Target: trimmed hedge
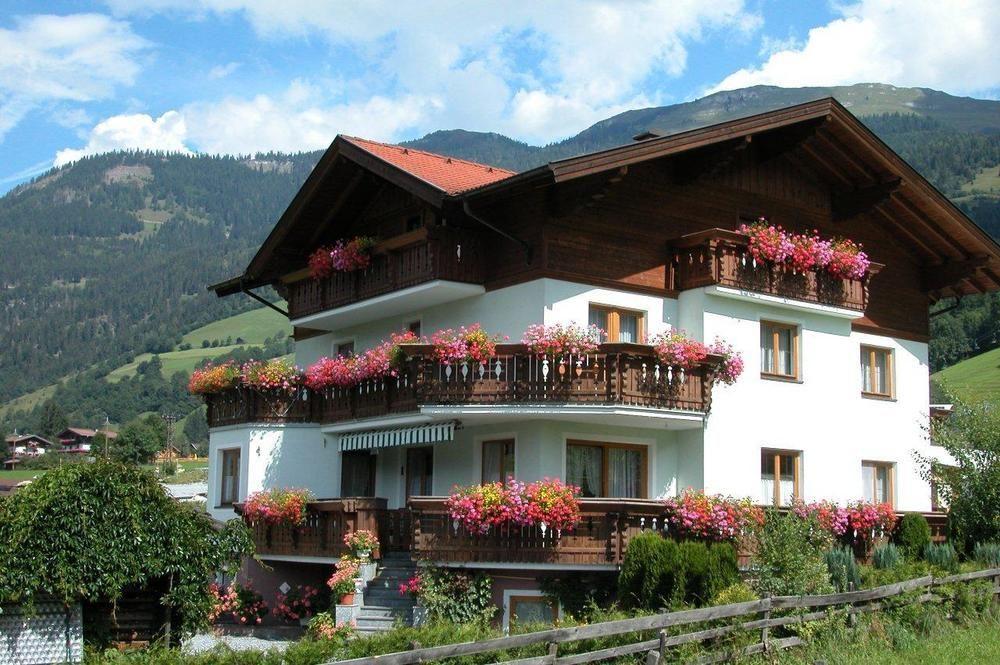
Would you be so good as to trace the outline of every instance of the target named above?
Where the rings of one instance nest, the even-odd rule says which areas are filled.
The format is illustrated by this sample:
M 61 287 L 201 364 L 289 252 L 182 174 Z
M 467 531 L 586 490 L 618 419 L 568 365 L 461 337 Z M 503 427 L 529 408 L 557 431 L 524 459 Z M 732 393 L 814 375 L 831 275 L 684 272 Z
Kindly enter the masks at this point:
M 729 543 L 705 543 L 696 541 L 674 542 L 654 532 L 646 532 L 631 540 L 624 558 L 618 584 L 619 600 L 627 607 L 654 610 L 686 604 L 707 605 L 718 593 L 740 581 L 735 550 Z
M 915 514 L 907 514 L 900 521 L 895 534 L 895 541 L 902 550 L 905 556 L 911 559 L 917 559 L 921 557 L 925 549 L 931 542 L 931 531 L 928 521 L 923 515 Z

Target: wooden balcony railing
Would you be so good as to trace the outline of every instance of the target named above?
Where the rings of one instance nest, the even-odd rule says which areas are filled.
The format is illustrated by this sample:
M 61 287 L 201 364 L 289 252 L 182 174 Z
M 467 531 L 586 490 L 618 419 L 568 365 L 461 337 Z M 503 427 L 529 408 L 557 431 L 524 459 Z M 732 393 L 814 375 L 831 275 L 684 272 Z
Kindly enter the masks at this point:
M 523 344 L 498 344 L 496 355 L 487 361 L 446 364 L 435 359 L 430 345 L 406 345 L 407 358 L 397 377 L 368 382 L 349 388 L 330 388 L 317 392 L 302 390 L 295 393 L 267 394 L 246 389 L 235 389 L 206 397 L 210 427 L 240 423 L 307 422 L 331 423 L 410 412 L 427 405 L 531 406 L 535 405 L 626 406 L 708 413 L 711 405 L 712 372 L 720 358 L 711 356 L 699 366 L 687 371 L 663 365 L 647 344 L 603 344 L 595 353 L 542 357 L 530 353 Z
M 870 275 L 878 272 L 884 266 L 873 263 L 866 279 L 851 279 L 834 277 L 823 271 L 797 273 L 786 267 L 758 264 L 748 252 L 748 237 L 736 232 L 719 229 L 713 229 L 681 237 L 669 243 L 671 257 L 668 274 L 668 288 L 679 291 L 718 284 L 743 290 L 829 305 L 862 312 L 867 308 L 869 294 L 868 287 Z
M 662 528 L 664 505 L 661 501 L 630 499 L 581 499 L 581 516 L 574 530 L 560 533 L 537 526 L 529 527 L 510 526 L 496 527 L 484 535 L 469 532 L 453 523 L 444 507 L 444 498 L 421 497 L 410 499 L 413 523 L 413 558 L 452 563 L 542 563 L 570 565 L 620 564 L 631 538 L 644 530 Z
M 313 279 L 307 276 L 288 285 L 286 292 L 290 318 L 294 319 L 343 306 L 434 280 L 444 280 L 482 285 L 484 278 L 484 266 L 481 243 L 476 234 L 441 227 L 421 230 L 379 243 L 374 250 L 371 265 L 365 270 L 335 273 L 323 279 Z
M 409 551 L 411 544 L 411 533 L 410 514 L 408 510 L 390 510 L 386 508 L 386 498 L 353 498 L 327 499 L 310 502 L 307 506 L 305 523 L 298 526 L 257 524 L 252 527 L 252 535 L 258 555 L 300 556 L 334 558 L 349 552 L 343 541 L 345 535 L 359 529 L 365 529 L 377 534 L 383 551 Z
M 647 530 L 664 532 L 664 503 L 660 500 L 581 498 L 581 516 L 574 530 L 561 533 L 538 527 L 499 527 L 485 534 L 471 533 L 451 520 L 446 510 L 444 497 L 411 497 L 406 508 L 388 510 L 385 498 L 348 498 L 320 500 L 308 503 L 306 521 L 298 527 L 257 525 L 251 530 L 258 555 L 335 558 L 348 552 L 343 543 L 344 535 L 358 529 L 367 529 L 377 533 L 382 553 L 396 551 L 411 552 L 413 558 L 445 563 L 507 563 L 581 565 L 613 565 L 621 563 L 631 538 Z M 941 543 L 946 537 L 947 517 L 945 513 L 923 513 L 932 526 L 933 541 Z M 748 565 L 753 554 L 752 543 L 744 542 L 738 554 L 741 567 Z M 863 558 L 870 555 L 869 551 L 859 550 L 858 555 Z

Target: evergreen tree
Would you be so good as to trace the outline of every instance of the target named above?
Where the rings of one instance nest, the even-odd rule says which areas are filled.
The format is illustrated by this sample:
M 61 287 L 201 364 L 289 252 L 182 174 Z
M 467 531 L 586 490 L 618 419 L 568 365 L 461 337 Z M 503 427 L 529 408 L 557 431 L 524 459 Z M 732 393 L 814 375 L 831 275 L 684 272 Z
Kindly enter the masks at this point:
M 206 452 L 208 448 L 204 445 L 208 442 L 209 436 L 209 432 L 204 407 L 200 407 L 189 415 L 186 420 L 184 425 L 183 432 L 188 442 L 196 451 Z
M 48 439 L 55 439 L 57 435 L 68 427 L 68 420 L 63 410 L 53 399 L 49 399 L 43 405 L 38 418 L 37 430 L 40 435 Z

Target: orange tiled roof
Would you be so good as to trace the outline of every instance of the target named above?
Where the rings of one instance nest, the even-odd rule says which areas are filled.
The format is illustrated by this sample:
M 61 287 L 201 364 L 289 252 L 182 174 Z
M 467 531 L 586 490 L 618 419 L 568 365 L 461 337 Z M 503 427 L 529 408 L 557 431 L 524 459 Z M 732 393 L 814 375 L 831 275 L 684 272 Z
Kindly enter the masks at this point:
M 511 177 L 517 173 L 505 169 L 397 145 L 393 145 L 344 135 L 344 139 L 356 146 L 430 184 L 448 194 L 453 195 Z

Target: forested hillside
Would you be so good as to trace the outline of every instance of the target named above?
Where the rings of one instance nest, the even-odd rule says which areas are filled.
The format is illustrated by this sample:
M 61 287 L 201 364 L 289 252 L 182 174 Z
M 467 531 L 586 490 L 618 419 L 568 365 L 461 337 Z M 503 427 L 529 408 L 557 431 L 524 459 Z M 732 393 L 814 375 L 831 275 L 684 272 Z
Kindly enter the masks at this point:
M 188 411 L 197 403 L 184 397 L 180 377 L 166 375 L 159 361 L 138 355 L 176 350 L 186 332 L 256 305 L 246 298 L 217 299 L 205 286 L 239 273 L 318 159 L 319 152 L 296 155 L 271 154 L 248 158 L 119 153 L 90 157 L 47 174 L 0 199 L 0 337 L 6 344 L 0 359 L 0 404 L 48 385 L 46 407 L 39 400 L 26 411 L 5 414 L 0 428 L 35 428 L 44 414 L 89 422 L 101 415 L 125 420 L 145 411 Z M 1000 232 L 1000 102 L 960 98 L 933 91 L 866 84 L 841 88 L 783 89 L 763 86 L 714 95 L 684 104 L 626 112 L 598 123 L 570 139 L 538 148 L 496 134 L 455 130 L 434 132 L 408 145 L 521 170 L 552 160 L 626 143 L 639 131 L 675 132 L 833 94 L 994 236 Z M 1000 344 L 1000 297 L 967 298 L 958 309 L 933 319 L 931 361 L 934 370 Z M 286 341 L 274 339 L 266 353 L 284 352 Z M 104 377 L 121 366 L 115 375 L 115 385 Z M 58 391 L 53 385 L 72 376 Z

